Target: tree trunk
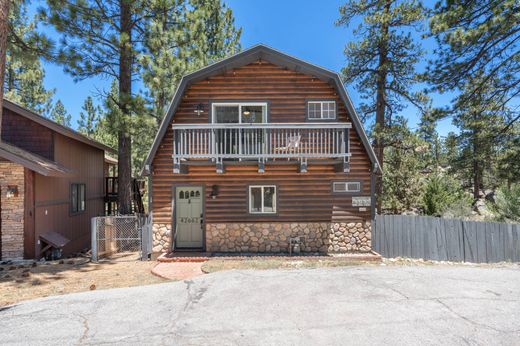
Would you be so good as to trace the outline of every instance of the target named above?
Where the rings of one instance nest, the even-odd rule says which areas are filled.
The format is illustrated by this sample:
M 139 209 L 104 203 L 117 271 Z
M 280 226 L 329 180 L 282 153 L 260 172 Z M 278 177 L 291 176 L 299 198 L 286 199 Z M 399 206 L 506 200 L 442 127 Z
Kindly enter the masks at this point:
M 473 197 L 475 201 L 479 199 L 480 195 L 481 179 L 480 168 L 481 170 L 479 159 L 479 146 L 477 138 L 478 134 L 476 129 L 474 129 L 472 135 L 473 155 L 472 159 L 473 177 Z M 476 122 L 476 115 L 474 115 L 474 119 Z
M 380 172 L 382 172 L 384 161 L 384 142 L 382 137 L 382 133 L 386 128 L 385 116 L 386 110 L 386 91 L 387 73 L 386 66 L 388 50 L 388 25 L 385 21 L 381 28 L 381 41 L 379 45 L 379 59 L 377 77 L 376 104 L 376 124 L 375 147 L 375 153 L 380 165 Z M 376 187 L 375 191 L 377 196 L 377 200 L 376 204 L 377 212 L 381 213 L 382 205 L 382 198 L 383 190 L 382 173 L 376 175 Z M 391 2 L 387 1 L 384 9 L 385 13 L 389 13 Z
M 131 114 L 130 107 L 132 92 L 132 51 L 131 8 L 131 2 L 127 0 L 120 0 L 120 26 L 121 30 L 120 37 L 120 53 L 119 76 L 119 100 L 122 117 L 118 131 L 118 206 L 120 214 L 132 214 L 132 178 L 131 155 L 131 141 L 130 124 Z
M 1 137 L 2 124 L 3 104 L 3 91 L 5 72 L 6 58 L 6 54 L 8 39 L 9 24 L 8 19 L 9 21 L 10 0 L 0 0 L 0 139 Z

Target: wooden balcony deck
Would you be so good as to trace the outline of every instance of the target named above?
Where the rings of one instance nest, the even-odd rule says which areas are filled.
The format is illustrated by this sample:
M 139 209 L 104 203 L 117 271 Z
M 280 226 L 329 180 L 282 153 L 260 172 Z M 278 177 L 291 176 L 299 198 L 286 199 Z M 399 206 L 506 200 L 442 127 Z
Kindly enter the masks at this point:
M 173 125 L 174 135 L 173 157 L 174 165 L 174 173 L 181 173 L 181 163 L 191 160 L 208 160 L 215 163 L 217 172 L 223 173 L 223 160 L 257 161 L 259 166 L 259 172 L 263 172 L 266 162 L 277 160 L 294 160 L 300 162 L 300 171 L 306 172 L 308 159 L 330 159 L 342 162 L 342 168 L 346 173 L 349 169 L 350 147 L 349 131 L 351 127 L 351 123 L 324 123 L 283 123 L 211 124 L 203 124 Z

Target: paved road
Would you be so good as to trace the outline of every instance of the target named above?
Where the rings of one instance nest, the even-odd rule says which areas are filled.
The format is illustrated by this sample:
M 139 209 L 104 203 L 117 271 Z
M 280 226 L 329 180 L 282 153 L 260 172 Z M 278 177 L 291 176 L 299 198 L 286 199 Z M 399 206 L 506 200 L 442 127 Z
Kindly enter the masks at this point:
M 106 343 L 198 345 L 205 344 L 272 344 L 295 345 L 357 344 L 416 345 L 461 344 L 520 345 L 520 270 L 513 268 L 490 268 L 459 266 L 368 266 L 330 269 L 300 270 L 231 271 L 202 276 L 186 281 L 131 288 L 96 291 L 30 301 L 0 310 L 0 344 L 102 344 Z

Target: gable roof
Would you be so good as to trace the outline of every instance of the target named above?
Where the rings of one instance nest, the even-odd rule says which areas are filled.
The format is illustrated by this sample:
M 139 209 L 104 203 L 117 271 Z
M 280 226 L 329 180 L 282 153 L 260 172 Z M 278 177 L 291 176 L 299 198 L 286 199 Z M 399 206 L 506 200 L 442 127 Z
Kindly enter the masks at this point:
M 91 139 L 84 135 L 67 127 L 57 123 L 22 106 L 18 104 L 8 100 L 4 98 L 3 103 L 3 107 L 19 115 L 29 119 L 64 136 L 78 141 L 101 150 L 114 153 L 117 151 L 103 144 Z
M 21 165 L 44 176 L 59 177 L 73 176 L 74 171 L 63 166 L 57 163 L 7 143 L 0 141 L 0 157 Z
M 275 49 L 262 44 L 259 44 L 227 58 L 207 66 L 201 69 L 186 75 L 182 78 L 157 133 L 150 151 L 144 163 L 141 174 L 148 174 L 148 168 L 151 164 L 154 157 L 173 117 L 185 91 L 190 85 L 214 75 L 224 73 L 229 70 L 252 63 L 260 59 L 265 60 L 277 65 L 302 73 L 312 75 L 318 78 L 334 85 L 338 91 L 340 97 L 348 109 L 353 125 L 361 140 L 375 169 L 379 170 L 380 166 L 374 151 L 368 140 L 366 133 L 347 92 L 338 73 L 315 65 L 289 55 Z

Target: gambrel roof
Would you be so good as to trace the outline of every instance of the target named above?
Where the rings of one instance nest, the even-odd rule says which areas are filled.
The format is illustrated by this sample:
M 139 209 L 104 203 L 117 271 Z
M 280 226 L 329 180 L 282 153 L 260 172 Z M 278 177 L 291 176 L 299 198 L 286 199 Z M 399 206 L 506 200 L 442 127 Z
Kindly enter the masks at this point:
M 312 64 L 284 53 L 262 44 L 259 44 L 227 58 L 207 66 L 201 69 L 186 75 L 182 78 L 169 107 L 164 117 L 149 153 L 144 163 L 142 174 L 148 174 L 149 168 L 164 136 L 181 101 L 184 93 L 191 84 L 198 82 L 214 75 L 222 74 L 232 69 L 247 65 L 261 59 L 297 72 L 310 75 L 325 81 L 335 86 L 341 99 L 347 108 L 354 128 L 358 134 L 367 152 L 373 166 L 377 170 L 381 168 L 374 151 L 368 140 L 366 133 L 347 92 L 338 73 Z

